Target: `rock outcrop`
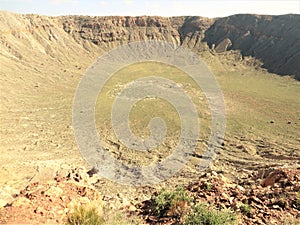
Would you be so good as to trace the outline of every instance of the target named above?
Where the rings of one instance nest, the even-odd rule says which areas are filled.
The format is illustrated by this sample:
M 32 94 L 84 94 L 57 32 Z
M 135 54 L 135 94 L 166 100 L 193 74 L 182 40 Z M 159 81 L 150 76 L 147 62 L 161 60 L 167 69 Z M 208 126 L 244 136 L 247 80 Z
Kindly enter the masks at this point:
M 239 221 L 237 224 L 245 225 L 262 224 L 260 225 L 269 224 L 277 225 L 288 224 L 298 224 L 300 216 L 299 211 L 300 196 L 299 193 L 300 170 L 278 168 L 278 169 L 272 168 L 268 176 L 261 179 L 257 178 L 257 174 L 250 175 L 248 179 L 232 181 L 221 174 L 214 171 L 209 173 L 205 173 L 196 181 L 192 181 L 186 188 L 189 196 L 193 198 L 196 203 L 202 202 L 215 206 L 219 209 L 229 209 L 239 213 Z M 161 218 L 152 215 L 153 201 L 146 200 L 140 204 L 141 213 L 149 224 L 178 224 L 174 220 L 174 216 L 165 216 Z M 282 174 L 270 183 L 269 182 L 270 178 L 276 174 Z
M 102 209 L 102 196 L 91 184 L 91 180 L 86 172 L 83 168 L 76 168 L 66 173 L 66 177 L 59 174 L 52 180 L 51 178 L 46 182 L 35 182 L 31 183 L 23 189 L 4 207 L 0 209 L 0 224 L 63 224 L 66 222 L 67 214 L 73 211 L 77 206 L 95 204 L 99 210 Z
M 147 16 L 139 17 L 86 17 L 76 16 L 74 17 L 64 17 L 60 18 L 64 30 L 80 43 L 82 43 L 87 40 L 96 45 L 102 46 L 113 47 L 120 44 L 124 44 L 128 42 L 147 40 L 164 40 L 179 45 L 180 43 L 180 36 L 178 32 L 178 27 L 172 21 L 167 18 L 159 17 L 145 17 Z
M 50 179 L 46 182 L 32 182 L 13 197 L 11 202 L 4 207 L 0 209 L 0 224 L 61 224 L 65 223 L 68 215 L 73 212 L 77 206 L 96 206 L 100 214 L 105 218 L 106 209 L 117 210 L 128 215 L 136 216 L 143 220 L 138 224 L 178 224 L 177 217 L 173 214 L 168 213 L 162 218 L 153 215 L 153 200 L 150 196 L 139 198 L 138 188 L 130 196 L 136 200 L 130 202 L 130 198 L 126 195 L 119 193 L 115 197 L 101 193 L 96 187 L 101 184 L 103 179 L 97 175 L 89 176 L 89 171 L 82 167 L 72 169 L 68 171 L 59 171 L 53 179 Z M 259 224 L 263 225 L 268 224 L 280 225 L 285 224 L 296 224 L 288 221 L 298 222 L 300 217 L 299 211 L 300 209 L 300 173 L 299 169 L 270 168 L 266 171 L 260 172 L 255 172 L 247 178 L 232 180 L 215 171 L 206 172 L 201 175 L 198 180 L 192 181 L 184 188 L 189 196 L 196 202 L 204 202 L 215 206 L 219 209 L 230 209 L 239 215 L 238 224 L 245 224 L 250 225 Z M 155 196 L 158 193 L 153 188 L 151 196 Z M 179 205 L 181 210 L 186 206 L 188 210 L 188 205 Z M 127 223 L 117 223 L 120 224 L 129 224 Z
M 259 15 L 236 15 L 228 17 L 216 19 L 215 23 L 210 28 L 206 30 L 204 39 L 210 46 L 215 45 L 217 46 L 229 39 L 233 43 L 229 49 L 240 50 L 243 56 L 251 56 L 261 60 L 264 68 L 268 69 L 268 71 L 282 75 L 295 75 L 298 80 L 300 80 L 300 39 L 299 41 L 300 33 L 300 15 L 265 16 Z
M 32 48 L 28 51 L 37 50 L 54 58 L 62 55 L 63 49 L 67 48 L 73 53 L 74 47 L 66 41 L 74 42 L 86 50 L 92 52 L 100 48 L 105 51 L 118 45 L 134 41 L 151 40 L 162 40 L 200 51 L 208 50 L 208 46 L 217 53 L 222 53 L 232 50 L 239 50 L 243 57 L 252 57 L 260 60 L 268 71 L 282 75 L 291 75 L 300 81 L 300 38 L 300 15 L 265 16 L 257 15 L 236 15 L 223 18 L 211 19 L 197 16 L 189 17 L 174 17 L 140 16 L 136 17 L 112 16 L 104 17 L 80 16 L 47 17 L 35 15 L 20 15 L 1 11 L 0 16 L 0 42 L 3 56 L 10 57 L 20 60 L 24 60 L 24 53 L 21 47 L 24 45 Z M 8 35 L 13 35 L 13 41 Z

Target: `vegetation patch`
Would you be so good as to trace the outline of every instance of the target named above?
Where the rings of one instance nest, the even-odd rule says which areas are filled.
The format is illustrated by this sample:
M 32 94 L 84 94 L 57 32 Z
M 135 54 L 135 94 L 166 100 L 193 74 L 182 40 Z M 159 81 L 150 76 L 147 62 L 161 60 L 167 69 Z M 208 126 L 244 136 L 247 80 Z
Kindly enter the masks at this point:
M 240 210 L 244 215 L 249 216 L 250 216 L 252 208 L 252 206 L 248 204 L 244 204 L 240 206 Z
M 80 205 L 75 208 L 73 212 L 68 215 L 67 225 L 92 225 L 90 224 L 96 225 L 100 225 L 104 224 L 104 220 L 102 216 L 100 215 L 99 214 L 96 208 L 97 207 L 89 207 L 84 205 Z
M 159 216 L 157 217 L 170 216 L 181 217 L 182 215 L 186 213 L 192 200 L 187 194 L 184 189 L 182 187 L 178 188 L 173 191 L 168 191 L 164 189 L 155 196 L 153 198 L 153 211 L 154 215 Z
M 213 206 L 206 205 L 202 203 L 195 204 L 195 199 L 190 197 L 187 193 L 183 188 L 178 188 L 173 191 L 169 191 L 164 189 L 162 190 L 151 199 L 152 209 L 151 207 L 152 215 L 157 217 L 156 221 L 171 221 L 176 224 L 191 225 L 217 225 L 222 224 L 224 225 L 233 224 L 237 221 L 237 217 L 235 213 L 228 210 L 219 210 Z
M 193 210 L 187 217 L 184 223 L 184 225 L 226 225 L 233 224 L 237 221 L 236 215 L 232 212 L 228 210 L 218 210 L 212 207 L 210 207 L 202 203 L 200 203 L 195 206 Z

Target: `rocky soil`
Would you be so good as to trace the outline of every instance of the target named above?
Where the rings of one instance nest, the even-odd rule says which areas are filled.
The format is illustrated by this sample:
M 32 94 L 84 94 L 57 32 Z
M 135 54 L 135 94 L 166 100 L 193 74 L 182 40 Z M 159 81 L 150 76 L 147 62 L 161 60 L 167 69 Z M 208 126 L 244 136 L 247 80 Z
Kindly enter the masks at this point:
M 175 213 L 171 210 L 166 217 L 159 218 L 153 215 L 151 196 L 155 195 L 155 189 L 149 192 L 149 188 L 129 188 L 126 194 L 119 193 L 115 195 L 104 194 L 96 188 L 104 182 L 97 174 L 93 174 L 83 168 L 77 168 L 69 171 L 57 171 L 56 175 L 53 179 L 46 182 L 35 182 L 31 183 L 19 192 L 15 193 L 11 201 L 7 203 L 5 207 L 0 209 L 0 224 L 62 224 L 67 221 L 67 217 L 77 206 L 93 204 L 99 209 L 99 213 L 108 221 L 110 220 L 103 215 L 111 210 L 116 210 L 123 213 L 124 216 L 128 218 L 132 217 L 139 218 L 141 224 L 178 224 Z M 213 171 L 203 173 L 199 179 L 191 182 L 184 187 L 188 194 L 194 198 L 194 203 L 203 202 L 213 205 L 220 209 L 229 209 L 234 211 L 238 216 L 238 224 L 272 224 L 276 225 L 287 224 L 295 224 L 300 221 L 300 170 L 295 170 L 279 168 L 272 170 L 262 170 L 244 179 L 230 180 L 220 173 Z

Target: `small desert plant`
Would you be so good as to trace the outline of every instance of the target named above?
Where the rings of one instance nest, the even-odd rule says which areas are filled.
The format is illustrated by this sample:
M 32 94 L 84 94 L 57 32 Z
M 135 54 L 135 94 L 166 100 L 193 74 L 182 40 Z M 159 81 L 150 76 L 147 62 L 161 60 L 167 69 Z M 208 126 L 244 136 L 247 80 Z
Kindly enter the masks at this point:
M 215 209 L 210 208 L 201 202 L 200 204 L 196 205 L 193 211 L 187 217 L 184 223 L 184 225 L 225 225 L 234 224 L 236 220 L 236 216 L 233 212 L 226 210 L 222 210 L 222 211 Z
M 251 214 L 252 206 L 248 204 L 244 204 L 240 206 L 240 210 L 244 215 L 249 216 Z
M 208 182 L 207 182 L 204 184 L 204 188 L 209 191 L 212 189 L 212 184 Z
M 78 206 L 77 206 L 72 213 L 68 216 L 67 225 L 100 225 L 104 224 L 104 220 L 98 213 L 96 208 L 94 207 L 89 207 L 82 205 Z
M 179 215 L 176 216 L 181 216 L 180 214 L 184 211 L 187 206 L 191 201 L 192 200 L 187 194 L 183 188 L 178 188 L 173 191 L 167 191 L 164 189 L 159 192 L 158 195 L 153 198 L 153 211 L 156 216 L 161 217 L 168 215 L 173 216 L 174 216 L 179 213 Z

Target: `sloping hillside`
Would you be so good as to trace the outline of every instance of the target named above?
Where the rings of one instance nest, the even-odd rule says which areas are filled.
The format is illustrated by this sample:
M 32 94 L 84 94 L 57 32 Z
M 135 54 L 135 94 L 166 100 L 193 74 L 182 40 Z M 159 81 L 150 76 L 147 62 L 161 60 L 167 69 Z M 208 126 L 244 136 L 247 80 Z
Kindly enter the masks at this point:
M 156 39 L 171 42 L 177 45 L 184 45 L 197 50 L 204 50 L 206 46 L 203 42 L 207 42 L 210 47 L 220 53 L 231 49 L 240 50 L 243 56 L 252 56 L 262 61 L 263 67 L 274 73 L 282 75 L 294 75 L 299 80 L 300 43 L 299 39 L 300 29 L 298 25 L 300 21 L 300 15 L 265 16 L 255 15 L 236 15 L 223 18 L 211 19 L 200 17 L 149 17 L 145 16 L 137 17 L 96 17 L 80 16 L 46 17 L 34 15 L 19 15 L 1 11 L 1 31 L 2 55 L 9 56 L 20 59 L 24 58 L 24 52 L 32 53 L 33 57 L 37 52 L 48 54 L 52 57 L 65 57 L 64 53 L 66 49 L 71 50 L 69 54 L 78 53 L 75 49 L 80 48 L 93 53 L 99 47 L 104 48 L 110 48 L 129 41 L 150 40 Z M 15 46 L 11 43 L 17 43 L 15 38 L 22 38 L 23 45 Z M 6 35 L 12 35 L 13 38 L 6 39 Z M 228 43 L 225 49 L 224 41 Z M 28 59 L 28 53 L 25 58 Z
M 230 42 L 230 46 L 227 50 L 233 49 L 241 51 L 244 56 L 251 56 L 260 59 L 263 63 L 263 67 L 268 69 L 271 72 L 283 75 L 296 75 L 296 79 L 300 79 L 300 38 L 300 28 L 298 24 L 300 23 L 300 15 L 265 16 L 255 15 L 236 15 L 218 19 L 205 33 L 205 40 L 211 45 L 220 43 L 227 38 Z
M 299 20 L 299 15 L 273 16 L 237 15 L 225 18 L 210 19 L 201 17 L 174 17 L 170 18 L 156 17 L 98 17 L 76 16 L 48 17 L 36 15 L 22 15 L 0 11 L 0 109 L 1 113 L 0 122 L 1 130 L 0 137 L 1 166 L 0 183 L 18 188 L 23 187 L 25 183 L 35 179 L 47 177 L 46 173 L 50 173 L 63 166 L 85 165 L 76 145 L 72 128 L 72 106 L 75 90 L 84 72 L 99 56 L 112 47 L 132 41 L 147 40 L 165 40 L 175 44 L 189 47 L 200 54 L 215 74 L 222 88 L 227 108 L 228 130 L 219 157 L 214 166 L 233 176 L 263 167 L 289 165 L 298 166 L 300 157 L 299 148 L 299 128 L 300 108 L 299 83 L 289 77 L 281 77 L 257 68 L 261 61 L 264 67 L 273 72 L 280 74 L 299 75 Z M 176 177 L 178 183 L 197 176 L 198 161 L 201 156 L 194 154 L 191 169 Z

